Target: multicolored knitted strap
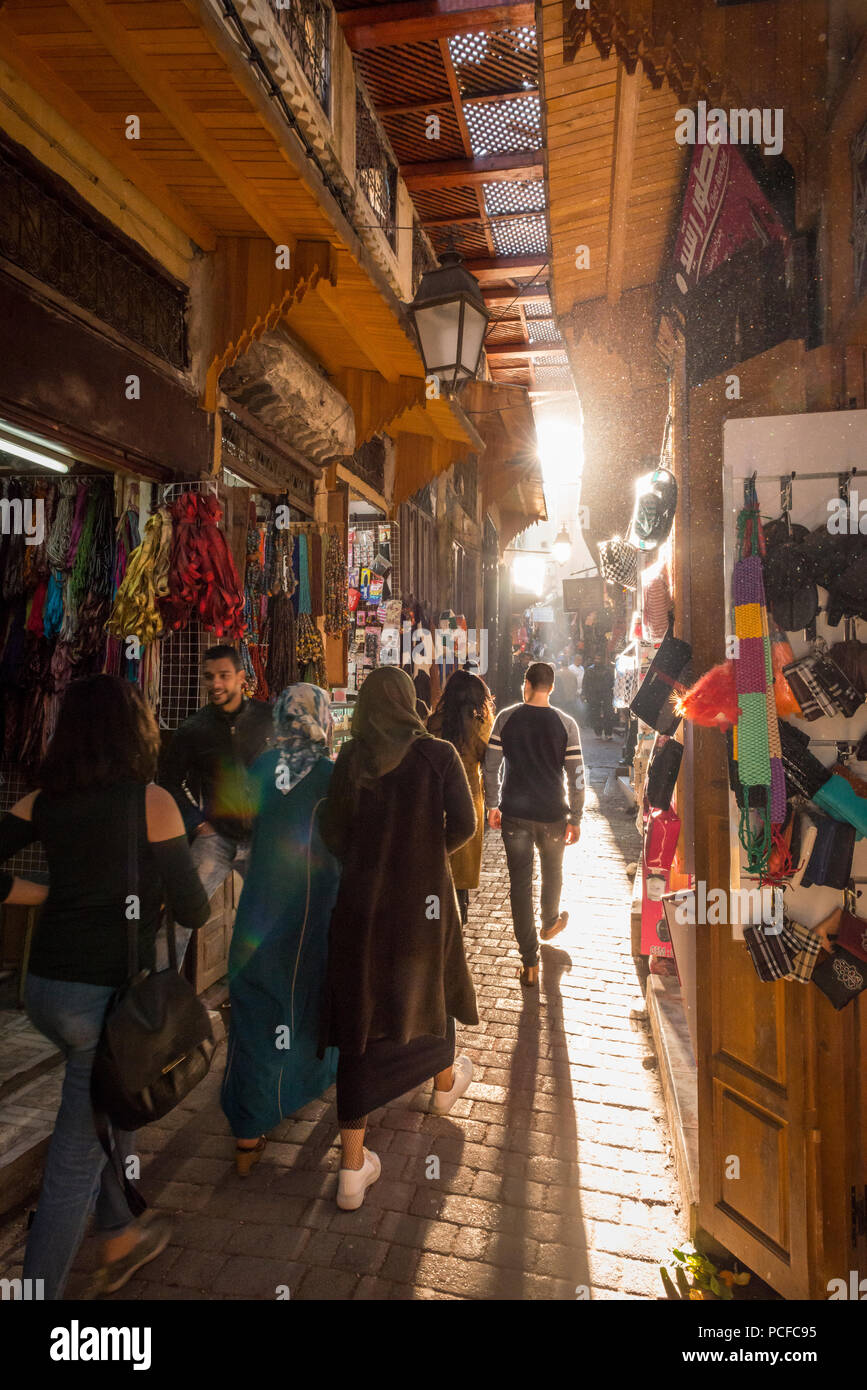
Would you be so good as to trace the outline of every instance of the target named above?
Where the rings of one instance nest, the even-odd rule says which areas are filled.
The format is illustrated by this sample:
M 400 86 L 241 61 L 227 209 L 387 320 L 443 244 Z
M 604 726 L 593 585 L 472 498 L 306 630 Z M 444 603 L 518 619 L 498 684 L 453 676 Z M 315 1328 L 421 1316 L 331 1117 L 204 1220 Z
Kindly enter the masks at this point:
M 745 506 L 738 517 L 738 533 L 742 556 L 734 566 L 732 581 L 732 605 L 734 632 L 738 640 L 735 673 L 740 711 L 734 743 L 739 778 L 745 793 L 738 835 L 747 857 L 748 873 L 764 876 L 772 848 L 772 823 L 785 819 L 785 785 L 773 689 L 773 669 L 762 568 L 763 536 L 754 488 L 745 488 Z

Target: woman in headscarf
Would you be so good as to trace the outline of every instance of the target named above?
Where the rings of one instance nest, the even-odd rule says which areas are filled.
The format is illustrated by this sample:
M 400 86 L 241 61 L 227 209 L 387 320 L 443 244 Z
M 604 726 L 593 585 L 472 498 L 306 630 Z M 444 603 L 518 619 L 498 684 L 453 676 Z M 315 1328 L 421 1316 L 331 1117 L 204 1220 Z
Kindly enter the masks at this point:
M 489 689 L 480 677 L 466 670 L 459 670 L 450 675 L 436 709 L 427 721 L 427 728 L 435 737 L 445 739 L 454 745 L 460 755 L 473 798 L 477 821 L 475 833 L 471 839 L 452 854 L 450 859 L 453 879 L 457 892 L 463 926 L 467 922 L 470 890 L 478 888 L 483 848 L 485 818 L 482 770 L 494 719 L 494 704 Z
M 432 737 L 416 715 L 416 691 L 407 673 L 388 665 L 373 671 L 362 684 L 352 723 L 352 739 L 340 750 L 322 822 L 323 839 L 344 866 L 331 925 L 328 974 L 321 1043 L 339 1047 L 337 1101 L 342 1150 L 337 1199 L 342 1209 L 360 1208 L 367 1187 L 380 1176 L 380 1159 L 362 1145 L 368 1113 L 434 1077 L 433 1109 L 445 1114 L 470 1085 L 473 1063 L 464 1055 L 455 1059 L 455 1018 L 466 1025 L 478 1023 L 475 995 L 465 956 L 459 910 L 447 856 L 473 835 L 477 816 L 459 755 L 450 744 Z
M 253 763 L 250 771 L 255 817 L 248 870 L 235 921 L 229 961 L 231 1012 L 227 1064 L 220 1099 L 236 1139 L 236 1164 L 239 1175 L 246 1176 L 265 1148 L 267 1132 L 328 1088 L 335 1080 L 337 1059 L 333 1048 L 317 1056 L 321 1000 L 326 968 L 328 926 L 337 891 L 340 868 L 320 838 L 319 820 L 334 769 L 330 757 L 332 721 L 328 694 L 314 685 L 303 683 L 287 686 L 274 706 L 275 743 Z

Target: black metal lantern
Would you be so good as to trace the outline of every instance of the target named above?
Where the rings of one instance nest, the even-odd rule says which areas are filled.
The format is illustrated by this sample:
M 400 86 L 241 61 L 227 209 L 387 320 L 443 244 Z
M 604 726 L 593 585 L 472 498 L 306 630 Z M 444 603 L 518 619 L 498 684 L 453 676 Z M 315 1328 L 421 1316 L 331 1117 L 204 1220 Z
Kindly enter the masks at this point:
M 465 267 L 460 256 L 453 251 L 443 254 L 441 266 L 423 274 L 416 296 L 409 308 L 413 318 L 427 375 L 436 377 L 444 388 L 456 387 L 461 381 L 476 378 L 490 312 L 482 297 L 478 283 Z

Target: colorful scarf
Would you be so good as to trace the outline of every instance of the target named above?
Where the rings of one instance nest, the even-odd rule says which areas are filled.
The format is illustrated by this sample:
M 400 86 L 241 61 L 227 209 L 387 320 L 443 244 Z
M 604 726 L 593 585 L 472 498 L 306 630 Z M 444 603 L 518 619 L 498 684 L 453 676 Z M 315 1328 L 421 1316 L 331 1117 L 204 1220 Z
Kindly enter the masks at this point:
M 764 543 L 754 486 L 746 485 L 745 506 L 738 519 L 738 534 L 743 557 L 735 563 L 732 580 L 733 629 L 738 642 L 735 669 L 739 711 L 734 743 L 734 754 L 744 795 L 739 834 L 748 862 L 748 872 L 763 877 L 767 868 L 773 840 L 773 825 L 782 825 L 787 810 L 781 746 L 774 698 L 772 656 L 761 560 Z M 759 825 L 753 824 L 752 813 L 757 814 Z M 756 788 L 759 795 L 749 795 Z
M 325 691 L 314 685 L 304 683 L 289 685 L 277 699 L 273 711 L 275 734 L 275 745 L 280 755 L 277 770 L 277 785 L 283 794 L 287 793 L 307 775 L 321 758 L 329 756 L 329 740 L 332 728 L 332 719 L 329 696 Z

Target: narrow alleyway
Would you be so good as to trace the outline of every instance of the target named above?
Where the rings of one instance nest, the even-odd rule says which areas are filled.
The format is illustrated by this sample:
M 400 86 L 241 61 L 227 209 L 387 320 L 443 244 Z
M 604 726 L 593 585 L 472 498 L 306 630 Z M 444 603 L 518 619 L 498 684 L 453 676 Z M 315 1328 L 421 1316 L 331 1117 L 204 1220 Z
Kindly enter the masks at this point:
M 575 1299 L 648 1298 L 660 1296 L 658 1265 L 683 1235 L 654 1056 L 628 943 L 629 863 L 639 847 L 632 816 L 617 793 L 604 796 L 605 781 L 620 748 L 584 732 L 585 753 L 592 767 L 581 845 L 566 855 L 565 899 L 571 922 L 556 946 L 543 947 L 540 992 L 521 992 L 510 922 L 506 868 L 499 835 L 488 835 L 481 887 L 473 902 L 468 941 L 480 1005 L 480 1028 L 459 1030 L 459 1046 L 473 1058 L 477 1073 L 470 1090 L 447 1118 L 427 1113 L 427 1088 L 377 1113 L 367 1141 L 382 1159 L 382 1176 L 358 1212 L 340 1213 L 333 1202 L 338 1160 L 333 1102 L 324 1098 L 282 1125 L 248 1182 L 235 1177 L 230 1140 L 218 1102 L 222 1049 L 209 1078 L 186 1105 L 140 1135 L 145 1193 L 152 1204 L 178 1212 L 176 1242 L 116 1297 L 173 1299 L 274 1298 L 282 1285 L 293 1299 L 469 1298 Z M 98 1254 L 93 1239 L 84 1248 L 68 1296 L 75 1297 Z

